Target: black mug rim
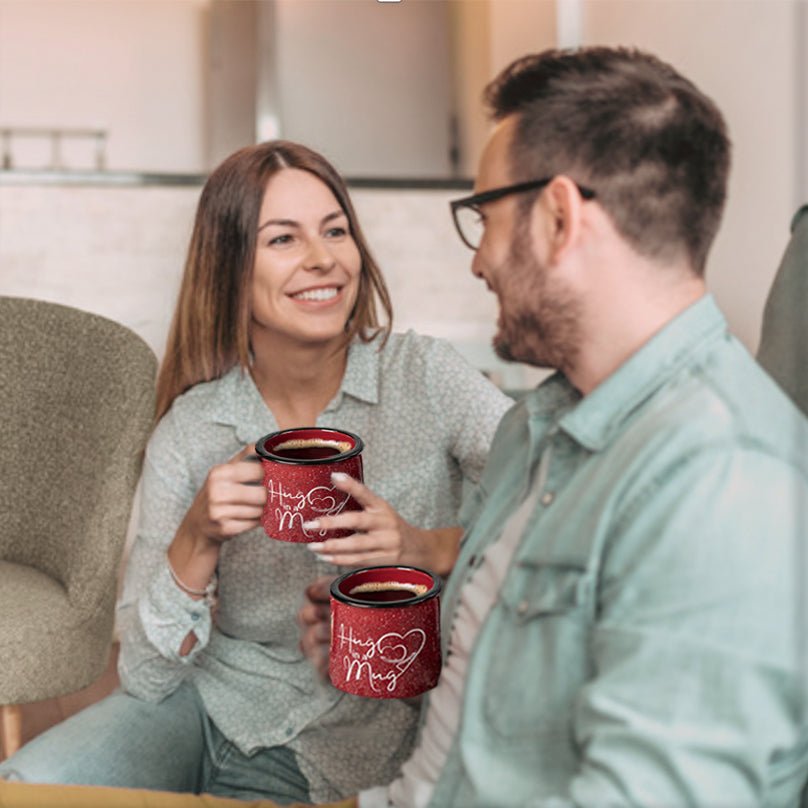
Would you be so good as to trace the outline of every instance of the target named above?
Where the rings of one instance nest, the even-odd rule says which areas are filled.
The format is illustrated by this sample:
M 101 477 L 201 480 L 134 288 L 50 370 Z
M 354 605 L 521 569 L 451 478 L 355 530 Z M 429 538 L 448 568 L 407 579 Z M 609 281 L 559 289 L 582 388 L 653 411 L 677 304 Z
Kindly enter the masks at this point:
M 442 579 L 436 574 L 423 568 L 409 565 L 388 564 L 384 565 L 373 565 L 351 570 L 341 575 L 330 584 L 330 594 L 336 600 L 345 604 L 362 608 L 378 609 L 391 608 L 407 608 L 426 601 L 439 595 L 442 589 Z M 346 595 L 339 591 L 339 585 L 348 578 L 359 573 L 379 569 L 402 570 L 415 571 L 429 576 L 433 581 L 433 586 L 424 594 L 402 601 L 376 602 L 370 602 Z
M 336 463 L 360 454 L 363 450 L 364 446 L 362 439 L 357 435 L 349 431 L 332 427 L 309 426 L 291 428 L 270 433 L 259 439 L 255 444 L 256 452 L 262 460 L 266 460 L 270 462 L 292 465 L 320 465 Z M 308 430 L 314 430 L 347 436 L 354 441 L 354 446 L 349 450 L 327 458 L 297 459 L 285 458 L 275 455 L 264 447 L 267 441 L 283 435 Z

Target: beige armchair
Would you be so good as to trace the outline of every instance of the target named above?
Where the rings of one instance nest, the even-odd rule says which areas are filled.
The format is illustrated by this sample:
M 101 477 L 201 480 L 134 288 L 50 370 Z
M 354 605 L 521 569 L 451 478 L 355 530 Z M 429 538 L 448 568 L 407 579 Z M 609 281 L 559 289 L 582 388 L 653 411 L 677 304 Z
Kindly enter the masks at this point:
M 16 751 L 21 739 L 20 705 L 77 691 L 97 678 L 106 667 L 112 637 L 118 570 L 122 557 L 133 497 L 154 412 L 155 355 L 140 337 L 121 325 L 101 317 L 61 305 L 18 298 L 0 297 L 0 738 L 6 757 Z

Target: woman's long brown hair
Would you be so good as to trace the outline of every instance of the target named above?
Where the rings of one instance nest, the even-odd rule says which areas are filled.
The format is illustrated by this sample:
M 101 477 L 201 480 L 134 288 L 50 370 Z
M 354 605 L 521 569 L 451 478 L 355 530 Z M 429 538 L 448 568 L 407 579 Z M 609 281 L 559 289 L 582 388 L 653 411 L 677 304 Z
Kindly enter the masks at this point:
M 214 170 L 203 187 L 197 210 L 180 289 L 157 382 L 156 419 L 162 418 L 176 398 L 195 384 L 219 378 L 237 364 L 248 371 L 250 363 L 249 329 L 251 314 L 250 291 L 255 255 L 259 214 L 267 183 L 274 174 L 286 168 L 304 169 L 322 180 L 331 190 L 348 218 L 350 230 L 361 257 L 360 283 L 356 303 L 346 328 L 346 343 L 357 337 L 366 342 L 382 331 L 387 338 L 392 324 L 392 305 L 384 279 L 365 241 L 343 179 L 324 157 L 302 145 L 286 141 L 271 141 L 241 149 L 229 157 Z M 379 318 L 377 304 L 381 305 L 385 316 L 384 323 Z

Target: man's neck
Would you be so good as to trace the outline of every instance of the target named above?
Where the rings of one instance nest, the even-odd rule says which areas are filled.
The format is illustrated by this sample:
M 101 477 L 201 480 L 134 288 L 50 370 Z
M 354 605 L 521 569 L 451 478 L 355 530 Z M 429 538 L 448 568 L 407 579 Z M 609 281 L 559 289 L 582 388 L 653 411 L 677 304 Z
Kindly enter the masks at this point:
M 588 316 L 583 318 L 588 326 L 573 365 L 564 371 L 570 381 L 582 394 L 587 395 L 610 376 L 655 335 L 685 310 L 706 294 L 706 286 L 702 277 L 673 268 L 668 277 L 659 274 L 660 281 L 647 283 L 615 283 L 608 293 L 600 289 L 593 294 L 590 302 Z M 654 267 L 648 272 L 665 273 L 665 268 Z

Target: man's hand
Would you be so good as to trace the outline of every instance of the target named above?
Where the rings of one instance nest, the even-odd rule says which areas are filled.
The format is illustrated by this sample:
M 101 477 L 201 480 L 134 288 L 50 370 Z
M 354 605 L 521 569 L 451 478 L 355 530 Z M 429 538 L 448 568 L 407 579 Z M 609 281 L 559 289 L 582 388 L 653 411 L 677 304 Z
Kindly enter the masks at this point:
M 324 576 L 319 578 L 307 587 L 305 591 L 306 601 L 298 613 L 298 621 L 301 628 L 301 635 L 300 646 L 304 654 L 322 677 L 326 679 L 328 672 L 330 637 L 330 585 L 336 576 Z

